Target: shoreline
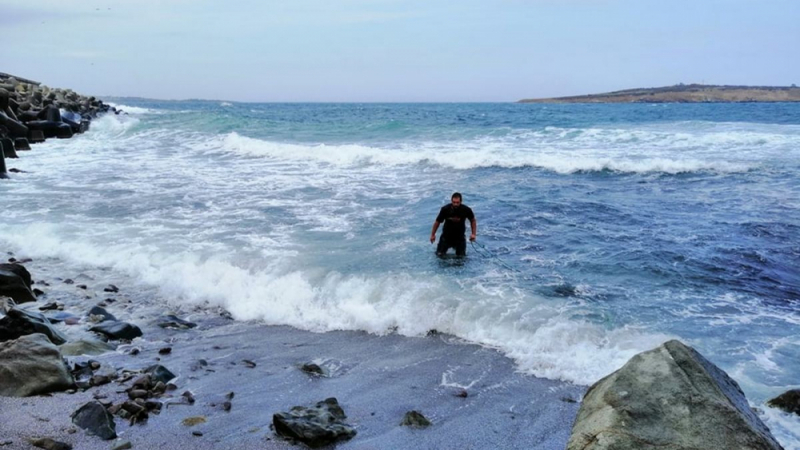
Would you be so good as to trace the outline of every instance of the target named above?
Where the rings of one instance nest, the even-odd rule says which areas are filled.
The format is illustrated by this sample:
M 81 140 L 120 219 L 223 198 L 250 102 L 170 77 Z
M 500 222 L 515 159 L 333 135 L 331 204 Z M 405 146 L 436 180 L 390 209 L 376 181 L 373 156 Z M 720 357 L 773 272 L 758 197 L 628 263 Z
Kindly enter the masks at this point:
M 521 448 L 537 442 L 537 448 L 564 449 L 586 387 L 518 373 L 512 360 L 497 351 L 437 332 L 425 337 L 407 337 L 394 334 L 380 336 L 354 331 L 309 332 L 287 326 L 235 321 L 210 309 L 189 306 L 171 310 L 160 300 L 148 300 L 122 286 L 117 294 L 103 292 L 104 282 L 82 273 L 72 285 L 44 272 L 35 260 L 26 263 L 37 285 L 47 292 L 39 301 L 21 305 L 32 310 L 48 301 L 63 302 L 65 310 L 81 317 L 100 300 L 114 298 L 106 309 L 121 320 L 135 323 L 145 335 L 106 354 L 89 357 L 68 357 L 71 363 L 92 360 L 102 363 L 96 373 L 122 373 L 123 369 L 136 370 L 160 363 L 177 375 L 177 390 L 159 399 L 164 405 L 159 415 L 151 414 L 146 424 L 129 426 L 126 421 L 117 417 L 117 433 L 136 448 L 301 448 L 279 438 L 270 428 L 272 415 L 298 405 L 308 405 L 335 396 L 358 433 L 352 440 L 335 444 L 339 448 Z M 117 403 L 127 398 L 124 391 L 133 380 L 110 383 L 83 391 L 22 398 L 0 397 L 0 417 L 4 440 L 14 441 L 3 449 L 29 448 L 28 438 L 47 437 L 84 449 L 109 449 L 110 443 L 88 435 L 70 422 L 70 414 L 84 403 L 98 396 Z M 161 329 L 154 322 L 160 309 L 199 324 L 190 330 Z M 419 431 L 399 426 L 405 411 L 420 410 L 434 425 Z M 57 325 L 72 340 L 87 337 L 85 317 L 78 325 Z M 318 363 L 330 376 L 316 377 L 299 370 L 304 363 Z M 203 415 L 208 422 L 191 427 L 181 424 L 184 419 Z M 227 392 L 235 392 L 230 412 L 219 408 Z M 183 404 L 181 393 L 190 390 L 197 401 L 194 405 Z M 157 352 L 167 346 L 173 350 L 165 356 Z M 199 359 L 207 360 L 208 366 L 197 367 Z M 129 353 L 134 347 L 141 351 L 137 356 Z

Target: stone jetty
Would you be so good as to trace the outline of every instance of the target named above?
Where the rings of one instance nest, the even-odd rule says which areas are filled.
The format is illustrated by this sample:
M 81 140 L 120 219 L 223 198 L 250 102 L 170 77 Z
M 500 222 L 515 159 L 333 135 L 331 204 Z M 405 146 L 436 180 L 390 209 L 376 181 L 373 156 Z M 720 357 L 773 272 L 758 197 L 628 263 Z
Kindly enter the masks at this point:
M 69 89 L 51 88 L 35 81 L 0 72 L 0 178 L 8 178 L 5 159 L 19 158 L 19 151 L 31 150 L 30 144 L 40 143 L 50 138 L 70 138 L 89 129 L 92 119 L 105 112 L 120 113 L 116 109 L 91 96 L 84 96 Z

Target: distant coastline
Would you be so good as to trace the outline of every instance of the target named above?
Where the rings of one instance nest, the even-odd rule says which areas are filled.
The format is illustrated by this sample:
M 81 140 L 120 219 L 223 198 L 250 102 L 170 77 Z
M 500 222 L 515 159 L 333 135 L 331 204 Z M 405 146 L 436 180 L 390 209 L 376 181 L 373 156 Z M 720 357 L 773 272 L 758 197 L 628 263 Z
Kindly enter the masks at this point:
M 630 89 L 598 94 L 550 98 L 530 99 L 523 99 L 518 103 L 736 103 L 759 102 L 800 102 L 800 87 L 793 85 L 788 87 L 772 86 L 739 86 L 688 84 L 680 84 L 666 87 Z

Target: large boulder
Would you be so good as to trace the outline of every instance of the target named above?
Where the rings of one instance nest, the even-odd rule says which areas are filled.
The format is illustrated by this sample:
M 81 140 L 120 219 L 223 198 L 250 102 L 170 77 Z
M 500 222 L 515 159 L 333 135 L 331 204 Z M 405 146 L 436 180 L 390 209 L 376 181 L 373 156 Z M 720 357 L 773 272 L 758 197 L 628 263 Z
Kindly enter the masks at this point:
M 60 331 L 53 327 L 49 320 L 42 314 L 22 309 L 17 307 L 13 307 L 7 312 L 6 316 L 0 319 L 0 342 L 16 339 L 22 336 L 36 333 L 40 333 L 44 335 L 54 344 L 59 345 L 64 343 L 68 340 Z
M 594 384 L 586 394 L 573 427 L 567 450 L 632 450 L 659 449 L 664 450 L 739 449 L 777 450 L 782 448 L 750 407 L 738 384 L 724 372 L 693 349 L 674 339 L 653 350 L 636 355 L 622 368 Z
M 335 442 L 339 440 L 349 439 L 356 435 L 356 430 L 351 426 L 345 423 L 346 415 L 335 398 L 329 398 L 310 407 L 295 406 L 288 412 L 274 414 L 273 421 L 275 432 L 282 437 L 302 442 L 312 448 L 318 448 Z
M 36 301 L 36 297 L 31 290 L 31 279 L 30 275 L 22 265 L 14 264 L 0 264 L 0 295 L 11 297 L 17 304 Z
M 21 397 L 65 390 L 73 386 L 73 378 L 57 347 L 50 342 L 44 335 L 37 333 L 21 337 L 15 340 L 0 343 L 0 395 L 4 396 Z

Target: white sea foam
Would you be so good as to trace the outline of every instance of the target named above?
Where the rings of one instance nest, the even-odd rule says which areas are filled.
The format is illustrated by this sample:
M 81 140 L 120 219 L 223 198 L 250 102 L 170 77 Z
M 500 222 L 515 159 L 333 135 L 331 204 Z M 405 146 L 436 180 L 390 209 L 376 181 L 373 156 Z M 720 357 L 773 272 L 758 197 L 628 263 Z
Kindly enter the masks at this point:
M 499 349 L 517 361 L 521 370 L 539 376 L 585 384 L 589 384 L 619 367 L 632 355 L 657 345 L 668 337 L 631 328 L 608 330 L 596 325 L 568 320 L 549 308 L 535 305 L 535 299 L 508 303 L 504 297 L 510 292 L 496 293 L 478 290 L 465 297 L 454 295 L 448 281 L 435 276 L 422 277 L 401 273 L 372 276 L 345 275 L 321 268 L 292 268 L 290 258 L 275 258 L 270 266 L 254 269 L 238 266 L 221 257 L 203 257 L 191 252 L 165 252 L 152 245 L 106 243 L 66 236 L 60 226 L 39 224 L 30 226 L 13 226 L 6 229 L 0 239 L 22 254 L 36 258 L 53 257 L 88 267 L 105 267 L 130 276 L 136 281 L 157 287 L 165 298 L 194 304 L 223 306 L 240 320 L 260 320 L 270 324 L 285 324 L 317 332 L 336 330 L 362 330 L 379 334 L 395 331 L 405 335 L 418 336 L 434 329 Z
M 751 161 L 727 161 L 714 158 L 700 159 L 694 157 L 670 156 L 652 157 L 641 154 L 611 154 L 590 150 L 551 147 L 537 148 L 515 148 L 499 142 L 486 142 L 475 148 L 467 148 L 463 145 L 423 144 L 387 149 L 354 144 L 346 145 L 301 145 L 266 141 L 242 136 L 234 132 L 224 136 L 219 144 L 222 149 L 244 156 L 262 157 L 301 162 L 315 162 L 341 166 L 350 166 L 372 164 L 394 166 L 427 163 L 463 170 L 485 167 L 517 168 L 522 167 L 537 167 L 563 174 L 596 171 L 612 171 L 636 173 L 658 172 L 672 174 L 703 171 L 712 171 L 726 173 L 747 171 L 758 164 Z

